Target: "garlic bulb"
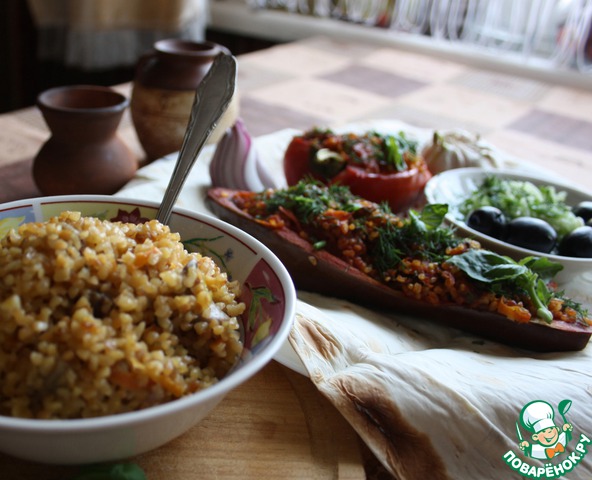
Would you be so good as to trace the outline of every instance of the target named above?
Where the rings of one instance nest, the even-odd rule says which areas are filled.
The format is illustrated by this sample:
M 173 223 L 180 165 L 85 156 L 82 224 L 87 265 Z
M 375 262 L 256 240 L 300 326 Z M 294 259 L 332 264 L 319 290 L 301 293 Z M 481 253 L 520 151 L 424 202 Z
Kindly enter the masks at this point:
M 433 136 L 432 143 L 425 146 L 421 152 L 427 163 L 429 170 L 434 174 L 447 170 L 466 167 L 499 168 L 503 166 L 503 161 L 493 147 L 489 145 L 480 139 L 479 135 L 462 130 L 457 129 L 444 132 L 442 131 L 435 131 Z
M 240 117 L 232 127 L 228 129 L 217 145 L 211 161 L 209 170 L 211 178 L 212 186 L 240 190 L 260 191 L 266 188 L 272 188 L 276 187 L 274 180 L 260 160 L 250 135 Z

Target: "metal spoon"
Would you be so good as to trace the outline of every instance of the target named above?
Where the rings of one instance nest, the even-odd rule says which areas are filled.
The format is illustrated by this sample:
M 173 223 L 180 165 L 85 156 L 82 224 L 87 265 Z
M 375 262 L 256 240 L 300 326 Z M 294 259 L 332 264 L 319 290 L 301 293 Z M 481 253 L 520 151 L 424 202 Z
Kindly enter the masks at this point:
M 212 65 L 197 88 L 188 124 L 177 161 L 156 217 L 162 224 L 168 224 L 173 207 L 186 180 L 188 175 L 204 145 L 216 127 L 218 122 L 228 107 L 235 92 L 237 69 L 236 59 L 232 55 L 221 53 L 216 56 Z

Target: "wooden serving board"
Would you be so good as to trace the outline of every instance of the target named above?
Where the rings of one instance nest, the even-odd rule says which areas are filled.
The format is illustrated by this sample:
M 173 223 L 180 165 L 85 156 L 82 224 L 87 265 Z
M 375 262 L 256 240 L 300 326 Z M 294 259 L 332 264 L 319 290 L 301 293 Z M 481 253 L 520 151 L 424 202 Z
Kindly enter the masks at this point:
M 199 424 L 180 437 L 161 448 L 130 460 L 143 467 L 148 480 L 209 480 L 278 478 L 287 479 L 343 479 L 352 480 L 366 478 L 363 463 L 364 447 L 356 433 L 338 412 L 318 391 L 309 379 L 275 362 L 271 362 L 260 373 L 232 392 Z M 79 472 L 79 467 L 35 464 L 0 454 L 0 479 L 5 480 L 67 480 Z

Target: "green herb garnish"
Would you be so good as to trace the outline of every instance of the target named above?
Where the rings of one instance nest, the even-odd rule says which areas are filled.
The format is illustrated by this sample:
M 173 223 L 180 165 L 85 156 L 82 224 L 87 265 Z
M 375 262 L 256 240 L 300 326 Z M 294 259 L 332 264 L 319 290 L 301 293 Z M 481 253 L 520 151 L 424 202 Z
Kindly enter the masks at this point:
M 547 306 L 553 295 L 548 288 L 544 279 L 554 275 L 563 268 L 560 264 L 551 261 L 545 258 L 529 257 L 517 262 L 509 258 L 490 251 L 473 249 L 461 254 L 450 257 L 446 263 L 455 266 L 464 272 L 471 278 L 489 286 L 493 290 L 510 290 L 514 287 L 525 291 L 533 304 L 536 308 L 538 317 L 549 323 L 554 319 Z
M 352 212 L 360 208 L 361 204 L 359 198 L 353 195 L 348 187 L 337 185 L 324 186 L 322 183 L 312 180 L 305 180 L 289 188 L 273 192 L 273 194 L 263 198 L 270 213 L 274 213 L 281 207 L 293 212 L 302 223 L 309 223 L 313 221 L 320 215 L 328 209 L 332 208 Z
M 283 190 L 269 191 L 260 194 L 267 207 L 268 213 L 274 213 L 281 207 L 291 212 L 302 225 L 310 224 L 313 228 L 332 215 L 331 210 L 351 213 L 350 220 L 355 226 L 351 233 L 365 243 L 367 256 L 364 260 L 375 268 L 375 274 L 385 279 L 406 259 L 418 259 L 441 264 L 445 262 L 456 267 L 487 291 L 512 298 L 528 298 L 538 317 L 549 323 L 554 319 L 548 307 L 551 298 L 565 299 L 549 289 L 548 282 L 564 267 L 543 257 L 529 257 L 516 261 L 488 250 L 472 247 L 467 243 L 468 249 L 464 253 L 450 254 L 451 249 L 469 240 L 456 238 L 454 230 L 441 226 L 449 207 L 444 204 L 429 204 L 420 212 L 411 209 L 405 217 L 395 216 L 385 204 L 377 205 L 363 200 L 352 194 L 348 187 L 336 185 L 326 186 L 316 181 L 302 181 L 296 185 Z M 321 239 L 313 239 L 314 249 L 329 248 L 332 240 Z M 581 320 L 587 313 L 577 303 L 564 304 L 575 310 Z M 317 233 L 323 234 L 321 228 Z
M 448 209 L 446 204 L 432 204 L 426 206 L 421 213 L 412 210 L 408 212 L 408 217 L 402 224 L 398 225 L 393 222 L 388 222 L 382 227 L 378 229 L 379 233 L 378 239 L 370 252 L 376 268 L 384 274 L 389 270 L 394 268 L 405 258 L 409 257 L 422 258 L 431 261 L 441 261 L 447 258 L 446 252 L 447 248 L 457 244 L 459 240 L 454 238 L 452 230 L 440 227 Z
M 404 155 L 405 151 L 415 155 L 417 151 L 417 142 L 407 138 L 404 132 L 400 132 L 396 135 L 387 135 L 383 137 L 386 152 L 385 159 L 385 163 L 388 165 L 392 165 L 396 171 L 405 171 L 408 167 L 405 161 Z M 375 133 L 376 136 L 381 137 L 379 133 Z
M 385 135 L 374 131 L 370 131 L 363 135 L 353 135 L 348 134 L 336 135 L 330 130 L 316 130 L 311 131 L 309 135 L 312 141 L 311 155 L 309 161 L 310 171 L 325 178 L 333 178 L 349 164 L 364 167 L 371 163 L 373 167 L 380 166 L 380 171 L 395 172 L 408 170 L 405 154 L 417 155 L 418 142 L 409 138 L 402 131 L 392 135 Z M 324 147 L 325 138 L 334 134 L 337 139 L 328 147 Z

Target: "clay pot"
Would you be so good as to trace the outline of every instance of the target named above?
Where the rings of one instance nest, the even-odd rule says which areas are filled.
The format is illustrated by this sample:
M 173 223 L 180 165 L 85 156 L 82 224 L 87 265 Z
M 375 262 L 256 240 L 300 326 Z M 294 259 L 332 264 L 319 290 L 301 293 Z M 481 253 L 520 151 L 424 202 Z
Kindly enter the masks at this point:
M 138 63 L 133 84 L 130 109 L 139 141 L 146 153 L 148 163 L 149 162 L 173 152 L 180 150 L 194 100 L 196 89 L 211 66 L 216 55 L 223 51 L 229 53 L 225 47 L 212 42 L 195 42 L 176 39 L 167 39 L 154 43 L 154 50 L 142 57 Z M 236 95 L 207 143 L 216 143 L 238 117 L 238 99 Z
M 133 153 L 118 136 L 116 131 L 129 101 L 125 96 L 108 87 L 81 85 L 54 88 L 41 93 L 37 99 L 37 104 L 51 133 L 50 138 L 44 143 L 33 162 L 33 178 L 39 190 L 45 195 L 76 194 L 113 194 L 126 184 L 133 176 L 137 168 L 137 161 Z

